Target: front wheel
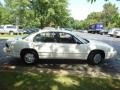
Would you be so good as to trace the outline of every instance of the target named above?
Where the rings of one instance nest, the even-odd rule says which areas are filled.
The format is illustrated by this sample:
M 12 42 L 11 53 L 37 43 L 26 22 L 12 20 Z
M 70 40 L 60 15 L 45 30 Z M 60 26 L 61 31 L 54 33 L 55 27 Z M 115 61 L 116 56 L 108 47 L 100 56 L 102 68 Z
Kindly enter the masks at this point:
M 87 60 L 89 64 L 93 65 L 97 65 L 101 63 L 104 59 L 104 57 L 102 53 L 100 52 L 91 52 L 89 56 L 88 55 L 88 60 Z
M 14 32 L 12 31 L 9 32 L 10 35 L 14 35 Z
M 38 57 L 37 53 L 31 51 L 29 52 L 25 52 L 22 57 L 22 58 L 26 64 L 32 64 L 36 63 L 39 58 Z

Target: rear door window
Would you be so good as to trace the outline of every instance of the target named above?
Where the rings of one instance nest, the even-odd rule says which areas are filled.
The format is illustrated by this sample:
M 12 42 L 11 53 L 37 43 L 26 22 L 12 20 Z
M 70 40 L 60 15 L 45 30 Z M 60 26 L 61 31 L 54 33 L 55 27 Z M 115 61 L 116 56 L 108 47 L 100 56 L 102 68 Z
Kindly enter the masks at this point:
M 36 42 L 43 42 L 47 43 L 50 42 L 54 42 L 55 40 L 54 35 L 55 37 L 55 33 L 49 32 L 43 32 L 45 33 L 38 34 L 34 37 L 33 41 Z

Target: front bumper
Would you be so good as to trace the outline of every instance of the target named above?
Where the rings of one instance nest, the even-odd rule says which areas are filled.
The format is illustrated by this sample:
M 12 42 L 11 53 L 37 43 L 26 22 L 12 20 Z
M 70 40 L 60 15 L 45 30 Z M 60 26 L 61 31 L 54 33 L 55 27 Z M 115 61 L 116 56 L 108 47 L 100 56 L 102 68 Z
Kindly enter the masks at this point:
M 115 51 L 107 53 L 106 56 L 105 60 L 106 59 L 117 59 L 117 54 L 118 56 L 116 49 Z
M 120 36 L 120 33 L 116 33 L 115 36 Z

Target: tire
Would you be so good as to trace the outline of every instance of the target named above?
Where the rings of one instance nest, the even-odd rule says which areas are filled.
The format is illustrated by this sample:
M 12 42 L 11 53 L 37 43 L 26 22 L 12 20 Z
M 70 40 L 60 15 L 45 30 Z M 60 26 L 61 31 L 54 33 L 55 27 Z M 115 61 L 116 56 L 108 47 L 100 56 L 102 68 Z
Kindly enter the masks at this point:
M 110 35 L 110 37 L 113 37 L 113 35 Z
M 94 51 L 90 53 L 87 60 L 88 62 L 88 64 L 95 65 L 97 65 L 101 63 L 102 61 L 103 63 L 104 58 L 103 54 L 99 51 Z
M 24 55 L 21 56 L 25 63 L 29 65 L 34 64 L 36 63 L 39 58 L 37 53 L 33 51 L 28 51 L 22 54 Z
M 114 35 L 114 38 L 118 38 L 119 37 Z
M 102 33 L 102 35 L 105 35 L 105 33 Z
M 9 32 L 10 35 L 14 35 L 14 32 L 12 31 Z

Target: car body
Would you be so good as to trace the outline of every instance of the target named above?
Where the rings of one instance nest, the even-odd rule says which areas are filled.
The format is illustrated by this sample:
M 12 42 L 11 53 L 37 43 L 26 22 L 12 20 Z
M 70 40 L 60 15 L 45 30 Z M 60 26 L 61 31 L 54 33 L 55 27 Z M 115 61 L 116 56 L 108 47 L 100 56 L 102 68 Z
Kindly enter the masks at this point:
M 77 31 L 82 33 L 84 31 L 82 30 L 77 30 Z
M 99 22 L 97 23 L 96 23 L 89 25 L 89 28 L 88 33 L 99 34 L 100 31 L 104 29 L 104 27 L 103 23 Z
M 86 30 L 81 31 L 84 33 L 88 33 L 88 31 Z
M 114 37 L 120 37 L 120 28 L 118 31 L 117 29 L 114 33 Z
M 69 31 L 63 30 L 42 30 L 40 31 L 35 33 L 27 36 L 23 38 L 8 40 L 7 41 L 5 46 L 4 51 L 5 52 L 9 55 L 11 55 L 15 57 L 20 57 L 26 62 L 24 63 L 30 64 L 35 62 L 39 59 L 69 59 L 82 60 L 86 60 L 91 64 L 99 64 L 102 60 L 107 59 L 109 59 L 115 57 L 117 53 L 115 49 L 111 46 L 105 43 L 97 41 L 84 39 L 80 37 L 74 33 Z
M 104 30 L 104 29 L 100 31 L 99 34 L 104 35 L 104 34 L 108 34 L 108 30 Z
M 114 36 L 115 31 L 120 29 L 118 28 L 112 28 L 108 33 L 108 35 L 113 36 Z
M 20 30 L 19 27 L 15 25 L 0 25 L 0 33 L 5 34 L 16 34 L 21 33 L 19 34 L 23 33 L 21 28 Z
M 71 31 L 75 30 L 72 28 L 64 28 L 64 30 Z
M 31 34 L 39 31 L 41 29 L 37 28 L 26 28 L 28 29 L 24 29 L 24 34 Z

